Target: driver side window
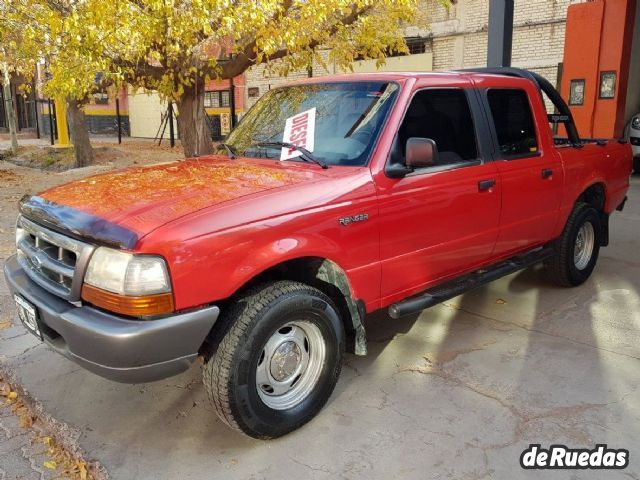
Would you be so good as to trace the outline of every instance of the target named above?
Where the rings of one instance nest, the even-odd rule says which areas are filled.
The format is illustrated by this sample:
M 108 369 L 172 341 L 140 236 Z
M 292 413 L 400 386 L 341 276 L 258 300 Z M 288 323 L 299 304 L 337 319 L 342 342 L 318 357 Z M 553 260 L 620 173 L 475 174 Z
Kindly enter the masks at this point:
M 404 163 L 406 152 L 406 145 L 409 138 L 415 137 L 432 139 L 435 143 L 438 152 L 434 159 L 432 166 L 444 166 L 476 161 L 478 157 L 475 128 L 468 100 L 465 91 L 461 89 L 448 88 L 450 89 L 428 89 L 417 92 L 411 102 L 399 131 L 397 139 L 397 162 Z

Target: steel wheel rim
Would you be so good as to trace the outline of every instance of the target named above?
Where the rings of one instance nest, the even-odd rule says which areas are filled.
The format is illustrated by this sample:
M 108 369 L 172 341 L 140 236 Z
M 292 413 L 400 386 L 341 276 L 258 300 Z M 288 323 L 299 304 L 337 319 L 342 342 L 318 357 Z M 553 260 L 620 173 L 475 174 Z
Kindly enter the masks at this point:
M 305 320 L 296 320 L 288 323 L 274 332 L 264 345 L 256 369 L 256 386 L 259 397 L 266 406 L 276 410 L 284 410 L 292 408 L 301 403 L 314 389 L 319 379 L 325 359 L 326 353 L 325 341 L 319 328 L 314 324 Z
M 586 268 L 590 261 L 594 250 L 595 242 L 595 234 L 593 226 L 590 222 L 585 222 L 580 228 L 576 237 L 574 249 L 574 265 L 579 270 Z

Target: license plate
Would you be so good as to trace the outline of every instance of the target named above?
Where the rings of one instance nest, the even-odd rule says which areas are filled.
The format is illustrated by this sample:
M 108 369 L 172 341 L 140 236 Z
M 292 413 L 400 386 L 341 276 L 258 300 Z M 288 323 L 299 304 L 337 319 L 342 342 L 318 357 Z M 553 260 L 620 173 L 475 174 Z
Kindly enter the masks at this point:
M 34 305 L 18 295 L 14 295 L 14 299 L 17 307 L 18 315 L 25 328 L 35 335 L 41 340 L 43 339 L 39 325 L 37 311 Z

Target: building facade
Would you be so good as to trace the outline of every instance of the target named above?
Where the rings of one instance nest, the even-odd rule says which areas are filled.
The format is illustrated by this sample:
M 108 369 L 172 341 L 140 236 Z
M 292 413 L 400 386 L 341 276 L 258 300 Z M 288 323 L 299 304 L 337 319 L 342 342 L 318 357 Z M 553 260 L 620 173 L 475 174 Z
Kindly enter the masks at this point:
M 107 87 L 102 91 L 91 95 L 88 102 L 84 107 L 85 117 L 87 128 L 90 134 L 94 134 L 117 135 L 118 123 L 118 114 L 120 118 L 120 126 L 122 135 L 126 136 L 130 134 L 130 123 L 128 107 L 128 94 L 126 86 L 119 89 L 113 87 Z M 40 104 L 39 112 L 40 136 L 50 136 L 50 127 L 52 120 L 55 124 L 55 108 L 52 103 L 48 99 L 37 102 Z M 48 110 L 52 108 L 51 112 Z
M 441 71 L 485 66 L 487 57 L 487 36 L 489 17 L 489 0 L 454 0 L 448 9 L 438 0 L 422 0 L 414 23 L 405 29 L 406 39 L 412 53 L 406 56 L 389 58 L 383 70 L 408 71 Z M 532 70 L 541 74 L 551 81 L 554 85 L 558 85 L 562 67 L 566 21 L 568 7 L 583 0 L 515 0 L 512 65 Z M 270 75 L 264 66 L 255 66 L 246 73 L 246 100 L 249 107 L 268 89 L 295 79 L 309 76 L 307 69 L 294 72 L 285 78 Z M 314 64 L 312 71 L 313 76 L 338 73 L 330 64 L 327 69 Z M 374 62 L 357 62 L 354 71 L 376 71 Z M 328 52 L 322 52 L 323 56 L 328 57 Z
M 574 89 L 581 89 L 586 97 L 581 105 L 569 101 L 581 133 L 585 136 L 621 136 L 624 126 L 632 116 L 640 111 L 640 0 L 514 0 L 514 21 L 511 64 L 515 67 L 525 68 L 541 74 L 560 90 L 565 99 L 569 100 Z M 486 66 L 490 0 L 453 0 L 447 8 L 438 0 L 421 0 L 415 20 L 405 28 L 405 39 L 410 51 L 409 55 L 391 56 L 380 69 L 374 60 L 357 61 L 353 66 L 354 72 L 397 71 L 444 71 Z M 309 67 L 290 72 L 286 77 L 279 76 L 270 66 L 258 65 L 230 80 L 206 82 L 204 104 L 213 140 L 220 140 L 230 131 L 232 109 L 239 117 L 270 89 L 297 79 L 343 73 L 332 63 L 329 50 L 319 50 L 320 60 Z M 152 138 L 161 137 L 169 106 L 152 93 L 111 89 L 96 95 L 85 109 L 90 132 L 113 134 L 116 128 L 115 99 L 119 99 L 123 135 Z M 19 127 L 29 129 L 37 126 L 39 118 L 44 135 L 48 132 L 48 112 L 45 104 L 41 116 L 34 115 L 36 100 L 15 96 Z M 600 95 L 604 82 L 612 92 L 610 97 Z M 0 132 L 3 127 L 3 115 L 0 109 Z M 169 136 L 169 129 L 164 127 L 164 136 Z
M 128 111 L 130 127 L 129 133 L 132 137 L 143 138 L 169 138 L 170 130 L 168 123 L 168 103 L 160 98 L 157 93 L 139 90 L 129 89 L 128 96 Z M 228 80 L 211 80 L 204 85 L 204 106 L 213 140 L 218 140 L 224 137 L 231 127 L 231 97 L 232 83 Z M 233 85 L 236 115 L 241 115 L 244 111 L 244 75 L 239 75 L 233 79 Z M 179 113 L 174 105 L 174 131 L 177 139 L 178 132 L 177 123 L 179 119 Z M 86 115 L 91 116 L 92 112 L 88 110 Z
M 8 104 L 12 104 L 16 117 L 18 133 L 30 135 L 36 135 L 38 128 L 38 121 L 36 103 L 36 98 L 34 88 L 24 89 L 25 81 L 22 77 L 13 75 L 11 79 L 10 87 L 11 95 L 11 102 L 7 102 L 4 96 L 4 90 L 0 84 L 0 133 L 8 132 L 9 128 L 7 113 Z
M 622 137 L 625 129 L 632 117 L 640 112 L 640 3 L 635 0 L 597 0 L 571 6 L 568 12 L 561 94 L 568 100 L 579 132 L 583 137 L 602 138 Z

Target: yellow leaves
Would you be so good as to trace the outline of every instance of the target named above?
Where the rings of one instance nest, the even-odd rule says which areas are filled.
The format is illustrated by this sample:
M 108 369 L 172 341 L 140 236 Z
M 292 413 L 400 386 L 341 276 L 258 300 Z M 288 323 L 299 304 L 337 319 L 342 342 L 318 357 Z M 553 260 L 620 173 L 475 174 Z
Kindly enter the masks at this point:
M 35 415 L 33 415 L 30 409 L 24 405 L 17 405 L 15 409 L 14 408 L 14 413 L 18 416 L 19 422 L 20 427 L 25 428 L 30 428 L 33 424 L 37 418 Z
M 11 389 L 11 387 L 8 383 L 0 381 L 0 396 L 2 396 L 6 398 L 6 403 L 11 403 L 17 400 L 18 396 L 17 392 Z
M 20 427 L 24 428 L 28 428 L 32 426 L 37 417 L 32 411 L 19 397 L 16 391 L 13 391 L 8 384 L 4 382 L 0 382 L 0 395 L 7 398 L 6 403 L 12 405 L 11 409 L 16 416 L 17 416 Z
M 253 63 L 270 62 L 286 53 L 286 57 L 276 62 L 278 74 L 311 63 L 319 46 L 332 48 L 332 61 L 347 69 L 356 57 L 376 58 L 382 63 L 387 51 L 406 51 L 402 24 L 412 19 L 416 12 L 417 0 L 266 0 L 260 2 L 205 0 L 125 0 L 114 2 L 91 0 L 65 3 L 65 11 L 52 8 L 53 3 L 46 0 L 4 0 L 12 7 L 11 16 L 22 30 L 10 27 L 6 34 L 0 26 L 0 45 L 7 45 L 15 51 L 0 57 L 10 57 L 17 67 L 22 62 L 25 70 L 34 71 L 35 60 L 44 59 L 51 77 L 45 84 L 45 94 L 53 96 L 69 96 L 80 99 L 95 88 L 95 73 L 102 72 L 107 81 L 131 83 L 135 87 L 156 89 L 165 98 L 179 98 L 199 74 L 213 78 L 223 74 L 215 59 L 220 51 L 235 53 L 236 71 L 243 71 Z M 212 56 L 213 60 L 207 62 L 203 52 Z M 211 45 L 219 47 L 214 54 Z M 195 59 L 200 63 L 196 72 Z
M 13 390 L 9 384 L 0 378 L 0 396 L 4 397 L 7 399 L 5 403 L 11 405 L 11 409 L 18 419 L 20 427 L 24 428 L 28 428 L 32 426 L 37 417 L 32 411 L 19 397 L 17 392 Z
M 83 480 L 87 480 L 88 476 L 88 472 L 86 468 L 86 464 L 83 462 L 77 462 L 76 465 L 80 479 Z
M 48 469 L 55 470 L 63 477 L 78 480 L 90 480 L 92 477 L 84 461 L 75 458 L 50 436 L 38 436 L 35 441 L 44 445 L 47 447 L 46 453 L 49 458 L 47 461 L 43 462 L 43 466 Z

